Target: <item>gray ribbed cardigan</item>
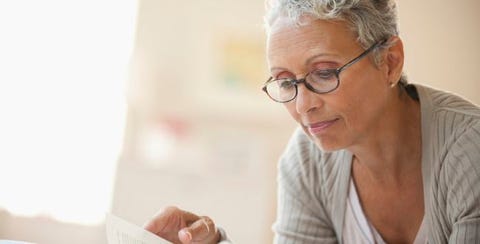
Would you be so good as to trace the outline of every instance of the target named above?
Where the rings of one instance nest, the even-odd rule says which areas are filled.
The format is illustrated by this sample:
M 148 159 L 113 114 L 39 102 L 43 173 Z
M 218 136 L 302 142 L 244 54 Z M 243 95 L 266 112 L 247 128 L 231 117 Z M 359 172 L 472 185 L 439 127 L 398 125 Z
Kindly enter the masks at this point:
M 424 192 L 425 216 L 428 226 L 428 243 L 480 243 L 480 108 L 455 95 L 419 85 L 416 86 L 421 106 L 422 142 L 422 169 Z M 351 168 L 352 154 L 345 150 L 328 153 L 320 151 L 301 130 L 297 128 L 279 162 L 277 219 L 273 227 L 275 234 L 275 243 L 342 243 L 343 223 Z

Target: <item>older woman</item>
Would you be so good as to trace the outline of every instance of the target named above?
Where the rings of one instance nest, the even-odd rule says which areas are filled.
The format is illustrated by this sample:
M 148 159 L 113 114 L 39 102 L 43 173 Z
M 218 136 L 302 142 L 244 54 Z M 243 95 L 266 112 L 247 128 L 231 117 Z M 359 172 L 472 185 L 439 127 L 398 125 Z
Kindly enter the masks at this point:
M 402 72 L 404 57 L 402 41 L 398 36 L 395 3 L 391 0 L 277 0 L 267 13 L 268 59 L 271 76 L 262 88 L 273 101 L 283 104 L 299 125 L 279 163 L 278 213 L 274 227 L 276 243 L 480 243 L 480 109 L 460 97 L 420 85 L 408 83 Z M 202 217 L 171 207 L 161 212 L 146 225 L 147 229 L 176 243 L 216 243 L 225 237 L 208 217 Z

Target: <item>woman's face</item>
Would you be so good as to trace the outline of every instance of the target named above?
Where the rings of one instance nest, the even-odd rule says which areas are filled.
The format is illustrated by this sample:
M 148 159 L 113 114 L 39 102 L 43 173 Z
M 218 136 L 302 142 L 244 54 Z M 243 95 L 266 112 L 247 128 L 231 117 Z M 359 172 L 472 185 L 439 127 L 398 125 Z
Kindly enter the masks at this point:
M 382 126 L 382 118 L 386 112 L 389 97 L 388 70 L 383 64 L 378 67 L 373 64 L 372 53 L 341 72 L 340 76 L 340 86 L 335 90 L 326 94 L 316 94 L 306 88 L 304 84 L 298 85 L 298 94 L 295 100 L 284 104 L 291 115 L 322 150 L 331 151 L 353 146 L 374 136 L 380 136 L 379 130 Z M 307 72 L 317 69 L 339 68 L 365 50 L 356 41 L 356 37 L 349 29 L 344 22 L 336 21 L 312 20 L 308 24 L 299 26 L 294 24 L 286 18 L 279 18 L 272 24 L 267 43 L 267 56 L 271 75 L 275 78 L 303 78 Z

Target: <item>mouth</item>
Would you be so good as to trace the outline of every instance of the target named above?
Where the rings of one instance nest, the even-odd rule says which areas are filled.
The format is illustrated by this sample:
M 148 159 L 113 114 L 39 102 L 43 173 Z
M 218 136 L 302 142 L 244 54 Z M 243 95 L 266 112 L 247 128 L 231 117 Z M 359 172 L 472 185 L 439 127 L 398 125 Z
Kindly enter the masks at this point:
M 323 121 L 316 123 L 309 124 L 306 126 L 311 134 L 319 134 L 323 132 L 328 128 L 334 124 L 339 120 L 338 118 L 330 120 L 324 121 Z

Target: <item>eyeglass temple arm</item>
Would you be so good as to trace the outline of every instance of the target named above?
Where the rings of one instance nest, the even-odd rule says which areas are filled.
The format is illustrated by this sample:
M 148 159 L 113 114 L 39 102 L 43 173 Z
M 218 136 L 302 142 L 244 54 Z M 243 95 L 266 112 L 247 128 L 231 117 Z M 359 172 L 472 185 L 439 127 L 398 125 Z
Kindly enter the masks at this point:
M 353 59 L 349 62 L 343 66 L 337 69 L 337 74 L 341 72 L 343 69 L 347 68 L 355 63 L 361 59 L 365 56 L 369 54 L 371 51 L 387 42 L 388 39 L 385 39 L 381 41 L 376 43 L 367 49 L 361 54 L 357 57 Z

